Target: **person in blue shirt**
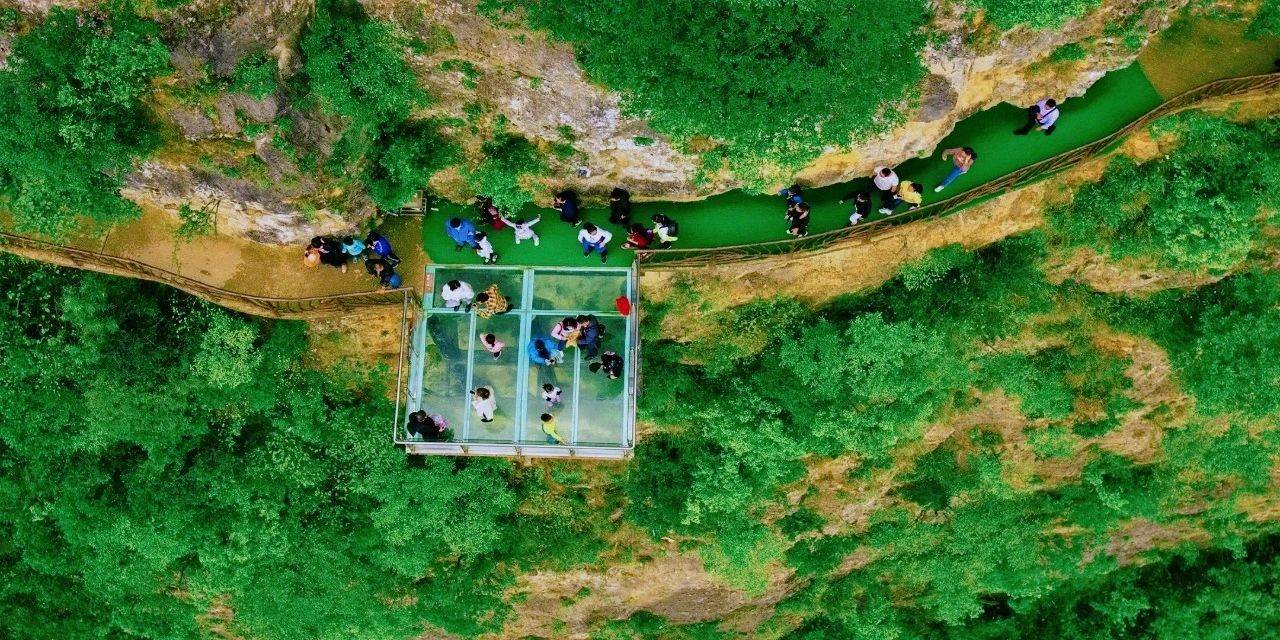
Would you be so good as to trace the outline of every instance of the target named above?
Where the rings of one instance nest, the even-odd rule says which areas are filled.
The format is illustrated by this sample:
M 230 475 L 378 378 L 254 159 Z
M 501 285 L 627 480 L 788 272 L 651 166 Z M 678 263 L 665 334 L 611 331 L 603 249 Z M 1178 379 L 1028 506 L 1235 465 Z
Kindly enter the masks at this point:
M 556 365 L 559 361 L 559 354 L 556 341 L 546 336 L 537 336 L 530 340 L 527 347 L 529 356 L 530 363 L 535 365 L 552 366 Z
M 365 252 L 365 244 L 359 240 L 351 236 L 345 236 L 342 240 L 342 251 L 354 259 L 359 257 Z
M 580 218 L 578 196 L 573 190 L 567 190 L 555 195 L 553 199 L 553 208 L 560 211 L 560 219 L 570 225 L 577 226 L 582 222 Z
M 445 225 L 446 234 L 455 242 L 455 250 L 458 251 L 465 247 L 475 248 L 477 244 L 474 236 L 476 232 L 475 224 L 468 220 L 455 217 L 448 220 Z

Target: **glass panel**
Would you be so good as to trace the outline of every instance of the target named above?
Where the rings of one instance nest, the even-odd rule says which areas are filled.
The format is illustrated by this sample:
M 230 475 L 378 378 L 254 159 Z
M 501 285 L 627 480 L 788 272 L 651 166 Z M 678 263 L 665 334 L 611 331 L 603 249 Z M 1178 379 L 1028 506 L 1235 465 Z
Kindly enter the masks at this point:
M 501 295 L 507 298 L 513 309 L 520 308 L 523 283 L 523 271 L 518 269 L 463 269 L 442 267 L 435 269 L 434 285 L 434 309 L 444 309 L 444 302 L 440 293 L 446 283 L 455 279 L 470 285 L 476 294 L 483 292 L 492 284 L 496 284 Z
M 424 361 L 421 395 L 421 408 L 431 414 L 439 414 L 445 418 L 454 432 L 455 439 L 460 439 L 464 413 L 468 408 L 466 388 L 466 356 L 469 344 L 469 318 L 465 316 L 439 315 L 429 315 L 425 317 L 426 329 Z
M 593 362 L 599 363 L 599 358 L 588 360 L 585 351 L 582 358 L 578 397 L 578 421 L 577 442 L 587 444 L 605 444 L 622 445 L 626 410 L 626 365 L 620 378 L 610 380 L 603 371 L 591 373 L 589 365 Z M 605 336 L 601 352 L 612 351 L 627 358 L 624 348 L 625 338 L 625 318 L 603 318 L 599 320 L 605 328 Z
M 468 441 L 477 442 L 495 441 L 500 442 L 512 442 L 518 421 L 517 410 L 517 372 L 519 354 L 517 345 L 519 334 L 520 319 L 518 314 L 506 313 L 487 319 L 477 317 L 475 345 L 472 350 L 473 366 L 473 388 L 487 386 L 494 390 L 497 400 L 497 410 L 491 423 L 481 422 L 479 416 L 472 411 Z M 484 336 L 490 333 L 506 345 L 497 358 L 484 346 Z
M 626 294 L 627 273 L 621 272 L 556 272 L 539 271 L 534 275 L 533 309 L 551 309 L 605 311 L 616 310 L 614 301 L 618 296 Z
M 520 439 L 522 443 L 537 444 L 550 444 L 542 429 L 541 418 L 542 413 L 549 413 L 556 417 L 557 425 L 557 432 L 567 441 L 572 428 L 571 401 L 573 371 L 571 361 L 553 366 L 546 366 L 529 364 L 527 417 L 524 421 Z M 531 320 L 530 337 L 549 336 L 552 326 L 559 320 L 559 316 L 533 316 Z M 542 397 L 543 384 L 551 384 L 562 389 L 563 403 L 549 407 Z

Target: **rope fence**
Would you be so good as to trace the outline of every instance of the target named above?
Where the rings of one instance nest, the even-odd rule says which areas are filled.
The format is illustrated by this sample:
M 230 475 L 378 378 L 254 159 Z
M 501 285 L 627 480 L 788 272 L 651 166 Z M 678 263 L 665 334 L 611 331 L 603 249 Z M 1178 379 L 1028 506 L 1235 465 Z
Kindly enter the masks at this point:
M 228 290 L 199 281 L 150 264 L 127 258 L 63 245 L 0 231 L 0 250 L 53 262 L 67 266 L 159 282 L 203 298 L 211 302 L 247 313 L 279 319 L 300 319 L 338 315 L 362 309 L 417 303 L 412 288 L 407 288 L 296 298 L 256 296 Z
M 734 263 L 769 257 L 812 252 L 832 247 L 852 239 L 868 237 L 893 227 L 929 217 L 941 217 L 960 211 L 974 202 L 1048 177 L 1098 155 L 1134 132 L 1147 126 L 1155 120 L 1226 98 L 1241 97 L 1262 93 L 1273 93 L 1280 89 L 1280 73 L 1217 80 L 1189 90 L 1163 103 L 1114 133 L 1096 141 L 1027 166 L 955 196 L 893 217 L 804 237 L 722 247 L 653 249 L 637 250 L 636 259 L 641 268 L 663 270 Z

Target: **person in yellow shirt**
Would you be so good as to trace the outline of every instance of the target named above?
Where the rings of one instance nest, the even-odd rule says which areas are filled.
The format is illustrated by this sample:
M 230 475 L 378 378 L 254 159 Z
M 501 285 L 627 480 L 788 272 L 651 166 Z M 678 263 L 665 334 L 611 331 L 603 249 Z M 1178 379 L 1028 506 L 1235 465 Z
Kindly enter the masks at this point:
M 485 291 L 475 296 L 474 300 L 476 307 L 476 315 L 482 318 L 489 318 L 495 314 L 499 314 L 504 313 L 510 309 L 510 305 L 506 298 L 500 293 L 496 284 L 491 284 Z
M 882 214 L 889 215 L 893 214 L 898 206 L 904 202 L 910 205 L 909 210 L 918 209 L 923 199 L 923 187 L 918 183 L 902 180 L 897 187 L 891 200 L 883 207 L 878 211 Z
M 547 444 L 564 444 L 564 439 L 557 433 L 557 424 L 554 416 L 548 413 L 543 413 L 540 417 L 543 431 L 547 438 Z

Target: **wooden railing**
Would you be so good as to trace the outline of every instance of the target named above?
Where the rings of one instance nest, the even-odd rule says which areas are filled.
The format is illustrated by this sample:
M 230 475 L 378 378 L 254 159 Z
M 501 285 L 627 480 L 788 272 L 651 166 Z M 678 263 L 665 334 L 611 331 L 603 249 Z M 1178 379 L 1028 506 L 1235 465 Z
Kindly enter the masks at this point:
M 417 299 L 410 288 L 404 288 L 322 296 L 291 298 L 270 297 L 250 295 L 214 286 L 153 265 L 128 258 L 63 245 L 11 233 L 0 232 L 0 250 L 63 265 L 117 275 L 145 279 L 165 284 L 220 305 L 247 313 L 281 319 L 301 319 L 337 315 L 360 309 L 396 305 L 415 304 Z
M 663 270 L 724 264 L 784 255 L 814 252 L 837 247 L 849 240 L 868 237 L 893 227 L 928 217 L 945 216 L 959 211 L 979 200 L 1046 178 L 1099 154 L 1129 135 L 1156 120 L 1186 110 L 1202 106 L 1211 101 L 1268 93 L 1276 93 L 1280 86 L 1280 73 L 1217 80 L 1189 90 L 1161 104 L 1116 132 L 1096 141 L 1027 166 L 953 197 L 889 218 L 804 237 L 722 247 L 653 249 L 636 251 L 636 259 L 642 268 Z

